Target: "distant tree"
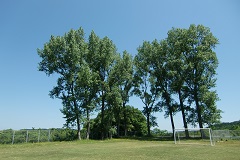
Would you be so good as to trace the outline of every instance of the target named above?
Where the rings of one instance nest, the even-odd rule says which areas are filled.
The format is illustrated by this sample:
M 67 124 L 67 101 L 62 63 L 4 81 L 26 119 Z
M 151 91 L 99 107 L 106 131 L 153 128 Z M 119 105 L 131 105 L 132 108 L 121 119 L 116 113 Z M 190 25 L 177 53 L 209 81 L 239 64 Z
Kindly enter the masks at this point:
M 167 130 L 161 130 L 157 128 L 154 128 L 151 132 L 153 136 L 169 136 L 169 134 Z
M 221 122 L 214 124 L 213 123 L 210 127 L 214 130 L 227 130 L 225 129 L 232 130 L 240 130 L 240 119 L 239 121 L 229 122 L 225 122 L 219 123 Z

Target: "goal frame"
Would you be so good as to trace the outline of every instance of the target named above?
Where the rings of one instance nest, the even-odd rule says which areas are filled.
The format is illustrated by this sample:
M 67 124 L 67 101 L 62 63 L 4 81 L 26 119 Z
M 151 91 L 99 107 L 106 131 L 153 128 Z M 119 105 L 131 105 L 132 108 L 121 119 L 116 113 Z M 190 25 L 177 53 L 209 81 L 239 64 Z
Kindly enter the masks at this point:
M 212 129 L 210 128 L 178 128 L 174 129 L 174 135 L 173 133 L 174 137 L 174 142 L 175 144 L 179 144 L 180 143 L 179 132 L 176 131 L 184 131 L 185 133 L 186 130 L 190 131 L 188 130 L 193 131 L 195 131 L 208 130 L 209 136 L 210 145 L 212 146 L 216 145 L 215 144 L 213 141 Z M 179 143 L 176 142 L 179 141 Z M 175 134 L 178 133 L 177 135 Z M 178 141 L 177 139 L 178 137 Z

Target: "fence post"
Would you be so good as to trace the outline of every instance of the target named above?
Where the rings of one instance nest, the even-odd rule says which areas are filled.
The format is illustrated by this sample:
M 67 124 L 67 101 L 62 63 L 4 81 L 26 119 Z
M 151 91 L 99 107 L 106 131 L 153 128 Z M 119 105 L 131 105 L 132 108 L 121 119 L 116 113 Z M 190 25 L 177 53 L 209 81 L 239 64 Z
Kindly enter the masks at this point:
M 15 129 L 13 132 L 12 139 L 12 144 L 14 144 L 15 133 Z
M 48 131 L 48 143 L 50 140 L 50 128 Z
M 28 141 L 28 131 L 27 129 L 26 138 L 26 144 Z
M 38 139 L 38 144 L 40 140 L 40 130 L 39 128 Z

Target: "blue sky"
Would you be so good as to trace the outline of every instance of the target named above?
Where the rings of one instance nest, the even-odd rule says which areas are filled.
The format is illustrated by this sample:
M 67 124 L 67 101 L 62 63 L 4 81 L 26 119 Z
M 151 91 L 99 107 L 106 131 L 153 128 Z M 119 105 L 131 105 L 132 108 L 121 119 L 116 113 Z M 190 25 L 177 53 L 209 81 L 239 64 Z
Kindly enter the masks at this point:
M 62 106 L 60 101 L 56 99 L 52 99 L 47 95 L 56 83 L 56 76 L 47 77 L 44 73 L 38 71 L 37 67 L 41 59 L 37 54 L 36 48 L 42 48 L 44 43 L 48 41 L 51 35 L 62 35 L 70 30 L 71 28 L 76 29 L 83 27 L 87 38 L 92 29 L 101 37 L 107 36 L 114 42 L 117 47 L 119 52 L 126 50 L 133 55 L 137 53 L 136 49 L 145 40 L 151 41 L 155 39 L 160 40 L 167 37 L 167 33 L 172 27 L 179 28 L 188 28 L 190 24 L 202 24 L 210 28 L 213 34 L 218 38 L 220 43 L 215 50 L 219 61 L 216 90 L 221 100 L 217 104 L 218 108 L 224 111 L 221 121 L 228 122 L 240 120 L 240 106 L 238 100 L 240 100 L 239 89 L 240 75 L 239 71 L 240 67 L 240 53 L 239 49 L 240 43 L 240 1 L 236 0 L 198 0 L 168 0 L 164 1 L 158 0 L 123 0 L 119 1 L 107 0 L 98 1 L 90 0 L 86 1 L 80 0 L 71 0 L 67 1 L 61 0 L 1 0 L 0 5 L 0 129 L 42 128 L 61 127 L 64 122 L 63 116 L 59 110 Z M 160 129 L 171 130 L 169 118 L 163 119 L 163 113 L 156 113 Z M 130 99 L 130 104 L 141 109 L 143 105 L 139 99 L 135 97 Z M 174 118 L 177 129 L 183 126 L 180 114 L 177 114 Z

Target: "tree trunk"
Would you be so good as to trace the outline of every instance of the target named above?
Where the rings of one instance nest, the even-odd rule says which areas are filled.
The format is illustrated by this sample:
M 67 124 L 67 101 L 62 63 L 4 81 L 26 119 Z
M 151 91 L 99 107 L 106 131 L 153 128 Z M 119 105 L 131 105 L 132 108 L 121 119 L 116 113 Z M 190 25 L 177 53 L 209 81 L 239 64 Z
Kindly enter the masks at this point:
M 147 111 L 147 126 L 148 136 L 152 135 L 151 134 L 150 129 L 150 114 L 149 109 L 150 108 L 146 107 Z
M 127 104 L 123 103 L 124 117 L 124 136 L 127 136 L 127 120 L 126 109 L 126 105 Z
M 81 140 L 80 125 L 80 121 L 79 110 L 78 109 L 76 100 L 74 100 L 74 105 L 75 111 L 77 122 L 77 134 L 78 140 Z
M 120 107 L 118 107 L 117 111 L 117 115 L 115 115 L 117 122 L 117 137 L 120 137 Z
M 104 91 L 102 91 L 102 101 L 101 114 L 102 112 L 101 117 L 101 139 L 103 140 L 105 135 L 105 131 L 104 118 L 105 103 L 105 100 Z
M 194 94 L 194 96 L 196 107 L 197 115 L 199 126 L 199 128 L 203 128 L 203 125 L 201 113 L 201 108 L 199 104 L 199 100 L 198 99 L 197 94 Z M 201 134 L 201 138 L 204 138 L 204 131 L 202 130 L 200 130 Z
M 87 132 L 86 139 L 89 140 L 90 130 L 90 122 L 89 109 L 87 109 Z
M 81 140 L 81 135 L 80 131 L 81 127 L 80 129 L 80 124 L 79 115 L 77 115 L 77 129 L 78 131 L 77 132 L 78 140 Z
M 170 98 L 167 92 L 166 95 L 166 101 L 169 112 L 171 122 L 172 130 L 173 135 L 174 133 L 175 127 L 173 117 L 173 110 L 171 105 L 170 104 Z
M 116 118 L 117 122 L 117 137 L 120 137 L 120 121 L 121 109 L 119 104 L 119 107 L 117 109 L 117 114 Z
M 184 106 L 182 98 L 181 91 L 179 90 L 178 92 L 179 96 L 180 106 L 182 115 L 183 123 L 184 125 L 186 138 L 189 138 L 189 133 L 187 124 L 186 119 L 185 113 Z
M 80 117 L 79 113 L 80 115 L 79 111 L 76 99 L 73 100 L 75 113 L 76 114 L 77 124 L 77 131 L 78 129 L 77 134 L 78 140 L 81 140 L 81 137 L 80 128 L 81 130 L 80 125 Z M 72 95 L 75 99 L 74 89 L 73 88 L 74 85 L 72 84 L 74 83 L 72 80 L 71 89 Z
M 174 134 L 175 127 L 173 117 L 173 113 L 171 108 L 169 112 L 170 116 L 172 129 L 172 133 Z
M 118 116 L 117 129 L 117 137 L 120 137 L 120 121 Z

